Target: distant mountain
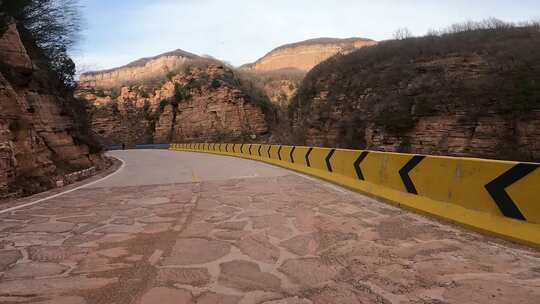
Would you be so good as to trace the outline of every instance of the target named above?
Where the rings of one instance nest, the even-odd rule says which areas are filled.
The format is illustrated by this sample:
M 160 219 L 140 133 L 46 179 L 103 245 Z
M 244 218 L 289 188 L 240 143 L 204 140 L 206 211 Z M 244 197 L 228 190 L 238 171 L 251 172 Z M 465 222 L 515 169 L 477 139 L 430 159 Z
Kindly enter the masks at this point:
M 173 51 L 161 54 L 156 56 L 139 59 L 121 67 L 98 71 L 83 73 L 80 78 L 80 86 L 85 87 L 114 88 L 129 84 L 140 84 L 160 78 L 164 78 L 170 72 L 177 71 L 190 62 L 195 61 L 209 61 L 211 60 L 183 50 L 179 49 Z
M 251 64 L 247 64 L 241 67 L 241 69 L 262 72 L 274 71 L 279 70 L 294 69 L 306 72 L 323 61 L 339 53 L 348 53 L 356 49 L 377 44 L 377 42 L 373 40 L 362 38 L 349 38 L 345 39 L 331 38 L 317 38 L 284 45 L 276 48 L 263 57 Z

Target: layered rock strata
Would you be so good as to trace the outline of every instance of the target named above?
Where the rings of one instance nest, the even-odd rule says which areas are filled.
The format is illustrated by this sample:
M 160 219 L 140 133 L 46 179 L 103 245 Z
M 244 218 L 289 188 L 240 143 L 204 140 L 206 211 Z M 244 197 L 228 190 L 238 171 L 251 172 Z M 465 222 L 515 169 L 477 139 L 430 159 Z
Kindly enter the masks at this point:
M 174 142 L 236 140 L 244 139 L 249 140 L 265 134 L 268 130 L 265 115 L 260 105 L 256 104 L 240 87 L 237 79 L 232 70 L 221 65 L 210 65 L 203 68 L 193 68 L 186 72 L 178 74 L 155 86 L 142 85 L 120 88 L 119 96 L 115 96 L 114 91 L 101 91 L 90 88 L 80 88 L 77 94 L 78 98 L 85 100 L 89 105 L 92 128 L 106 145 L 122 143 L 129 145 L 144 143 L 165 143 Z
M 0 40 L 0 198 L 7 195 L 32 194 L 55 186 L 55 179 L 64 174 L 102 164 L 100 155 L 93 153 L 85 143 L 89 135 L 81 133 L 81 126 L 74 119 L 74 115 L 78 110 L 72 102 L 72 96 L 58 89 L 58 83 L 45 64 L 35 45 L 12 24 Z

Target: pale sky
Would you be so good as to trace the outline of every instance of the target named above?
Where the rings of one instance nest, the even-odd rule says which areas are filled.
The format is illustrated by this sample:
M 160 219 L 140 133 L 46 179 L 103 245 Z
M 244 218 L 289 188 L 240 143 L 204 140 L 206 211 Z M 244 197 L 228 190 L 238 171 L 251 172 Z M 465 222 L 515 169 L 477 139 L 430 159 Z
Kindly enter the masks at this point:
M 139 58 L 152 56 L 179 48 L 200 55 L 207 54 L 237 66 L 255 61 L 274 48 L 284 44 L 313 38 L 326 37 L 344 38 L 359 37 L 381 40 L 392 38 L 392 33 L 398 28 L 407 27 L 416 35 L 421 35 L 432 29 L 438 29 L 459 22 L 485 19 L 491 17 L 514 22 L 540 18 L 540 0 L 386 0 L 368 1 L 364 0 L 172 0 L 81 0 L 85 22 L 83 40 L 72 54 L 80 71 L 96 70 L 121 66 Z

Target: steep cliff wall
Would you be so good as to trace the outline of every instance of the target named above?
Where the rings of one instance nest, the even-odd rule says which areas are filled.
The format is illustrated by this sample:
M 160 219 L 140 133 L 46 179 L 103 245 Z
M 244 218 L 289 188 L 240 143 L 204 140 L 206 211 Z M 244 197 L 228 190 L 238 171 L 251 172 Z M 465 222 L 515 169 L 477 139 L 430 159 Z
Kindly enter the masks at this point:
M 100 155 L 92 153 L 86 143 L 89 135 L 84 133 L 81 126 L 72 119 L 78 115 L 83 115 L 70 94 L 59 89 L 58 83 L 50 72 L 40 56 L 38 49 L 18 31 L 14 23 L 0 39 L 0 198 L 10 194 L 32 194 L 53 187 L 57 178 L 63 174 L 101 164 Z
M 330 59 L 313 69 L 306 77 L 290 109 L 296 132 L 308 145 L 347 147 L 387 151 L 481 157 L 533 161 L 540 161 L 540 55 L 535 46 L 540 44 L 540 31 L 535 27 L 474 31 L 455 34 L 385 42 L 373 47 L 362 49 L 348 55 Z
M 229 141 L 248 140 L 267 134 L 268 130 L 265 114 L 263 111 L 264 105 L 258 104 L 243 91 L 238 80 L 232 70 L 221 65 L 209 65 L 205 67 L 196 67 L 180 73 L 157 85 L 150 86 L 144 84 L 121 88 L 119 96 L 115 96 L 114 91 L 104 91 L 93 88 L 80 88 L 76 96 L 88 103 L 92 128 L 105 144 L 114 144 L 125 143 L 129 145 L 144 143 L 156 143 L 229 140 Z
M 171 52 L 166 53 L 153 57 L 140 59 L 122 67 L 112 69 L 103 71 L 85 73 L 81 75 L 79 85 L 83 87 L 108 88 L 115 88 L 131 84 L 137 84 L 145 82 L 149 82 L 157 79 L 161 79 L 170 72 L 176 71 L 182 68 L 185 64 L 194 60 L 203 60 L 201 57 L 182 50 L 176 50 Z
M 375 45 L 376 41 L 360 38 L 338 39 L 332 38 L 319 38 L 282 46 L 275 49 L 254 63 L 244 66 L 243 69 L 262 72 L 267 71 L 273 71 L 283 69 L 295 69 L 306 72 L 321 62 L 339 53 L 347 53 L 353 50 L 367 46 Z

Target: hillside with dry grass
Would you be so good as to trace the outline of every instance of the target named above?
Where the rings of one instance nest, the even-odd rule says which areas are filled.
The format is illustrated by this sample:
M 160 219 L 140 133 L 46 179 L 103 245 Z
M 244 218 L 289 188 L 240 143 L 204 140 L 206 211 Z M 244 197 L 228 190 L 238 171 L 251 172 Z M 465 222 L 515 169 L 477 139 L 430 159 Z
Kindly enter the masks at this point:
M 514 25 L 494 20 L 478 23 L 466 23 L 421 37 L 381 42 L 376 46 L 360 49 L 352 53 L 333 57 L 311 70 L 304 80 L 289 110 L 297 144 L 302 144 L 432 154 L 471 156 L 540 161 L 540 39 L 540 27 L 538 23 Z

